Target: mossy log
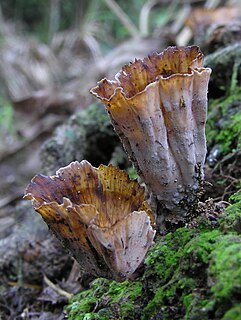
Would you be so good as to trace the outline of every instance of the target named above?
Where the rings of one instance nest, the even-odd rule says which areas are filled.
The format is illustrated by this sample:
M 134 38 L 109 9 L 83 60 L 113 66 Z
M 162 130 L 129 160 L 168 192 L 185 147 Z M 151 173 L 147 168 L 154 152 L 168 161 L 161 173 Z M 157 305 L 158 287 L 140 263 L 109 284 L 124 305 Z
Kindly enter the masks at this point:
M 232 198 L 237 201 L 225 211 L 217 223 L 213 224 L 203 217 L 199 219 L 197 228 L 178 228 L 175 233 L 170 233 L 158 239 L 155 245 L 150 251 L 145 261 L 146 267 L 143 276 L 132 282 L 119 283 L 103 279 L 98 279 L 94 281 L 89 289 L 74 297 L 66 309 L 69 320 L 96 319 L 100 320 L 119 319 L 139 319 L 143 320 L 160 319 L 166 320 L 173 319 L 190 319 L 201 320 L 216 319 L 233 320 L 241 318 L 241 306 L 239 298 L 241 293 L 241 268 L 240 264 L 241 254 L 241 193 Z

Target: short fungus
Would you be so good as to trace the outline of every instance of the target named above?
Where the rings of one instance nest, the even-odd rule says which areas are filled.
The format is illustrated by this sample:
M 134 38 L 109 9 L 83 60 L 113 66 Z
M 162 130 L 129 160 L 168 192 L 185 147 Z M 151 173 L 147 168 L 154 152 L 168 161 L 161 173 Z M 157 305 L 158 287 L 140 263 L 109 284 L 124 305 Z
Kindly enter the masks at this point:
M 107 166 L 102 165 L 96 168 L 86 161 L 76 162 L 58 170 L 55 176 L 36 175 L 26 189 L 24 199 L 31 200 L 34 208 L 42 217 L 51 230 L 76 259 L 82 268 L 92 275 L 122 281 L 133 278 L 136 271 L 143 261 L 146 254 L 153 241 L 155 233 L 151 225 L 154 220 L 153 214 L 149 206 L 144 200 L 144 189 L 135 181 L 129 179 L 127 173 L 116 168 L 111 165 Z

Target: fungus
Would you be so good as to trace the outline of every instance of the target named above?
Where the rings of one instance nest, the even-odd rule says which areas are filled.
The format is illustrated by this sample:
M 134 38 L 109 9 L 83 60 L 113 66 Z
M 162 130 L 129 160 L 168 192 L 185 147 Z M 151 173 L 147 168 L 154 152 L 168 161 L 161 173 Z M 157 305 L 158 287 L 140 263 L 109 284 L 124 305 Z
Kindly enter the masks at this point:
M 203 67 L 203 55 L 197 46 L 184 47 L 169 47 L 161 53 L 155 53 L 141 60 L 136 60 L 123 68 L 116 76 L 114 81 L 103 79 L 90 92 L 102 101 L 105 105 L 112 121 L 114 127 L 136 169 L 157 201 L 158 209 L 157 214 L 161 216 L 161 221 L 168 220 L 173 222 L 184 221 L 190 213 L 197 202 L 199 192 L 203 178 L 203 169 L 206 153 L 205 127 L 207 108 L 207 90 L 211 69 Z
M 192 31 L 196 36 L 204 34 L 205 30 L 212 25 L 216 27 L 224 26 L 236 23 L 240 18 L 240 14 L 238 6 L 222 6 L 224 7 L 219 7 L 215 9 L 211 8 L 197 8 L 193 10 L 191 15 L 187 18 L 186 24 Z
M 42 217 L 51 230 L 76 259 L 82 268 L 95 276 L 100 276 L 121 281 L 131 278 L 142 262 L 149 248 L 152 244 L 155 233 L 151 225 L 154 219 L 152 211 L 144 199 L 144 189 L 135 181 L 131 181 L 126 173 L 111 165 L 107 166 L 101 165 L 97 169 L 86 161 L 78 162 L 76 161 L 57 171 L 55 176 L 36 175 L 26 189 L 24 199 L 32 200 L 33 207 Z

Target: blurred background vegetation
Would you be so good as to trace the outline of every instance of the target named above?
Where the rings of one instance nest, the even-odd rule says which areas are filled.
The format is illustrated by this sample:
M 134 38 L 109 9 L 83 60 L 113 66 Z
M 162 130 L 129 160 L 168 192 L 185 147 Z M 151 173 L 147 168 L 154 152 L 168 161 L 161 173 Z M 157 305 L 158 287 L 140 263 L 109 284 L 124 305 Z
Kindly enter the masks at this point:
M 67 93 L 71 92 L 74 97 L 70 98 L 72 106 L 78 104 L 76 96 L 77 87 L 85 95 L 98 78 L 106 74 L 106 70 L 111 68 L 110 64 L 113 64 L 113 73 L 123 63 L 127 62 L 135 57 L 139 57 L 159 48 L 159 41 L 152 49 L 152 44 L 138 41 L 154 35 L 159 36 L 160 28 L 173 18 L 172 15 L 177 6 L 181 4 L 185 8 L 190 7 L 189 3 L 182 4 L 178 1 L 172 1 L 170 5 L 164 1 L 152 0 L 115 1 L 111 0 L 73 0 L 69 1 L 61 0 L 2 0 L 0 6 L 0 77 L 2 84 L 0 88 L 0 137 L 3 142 L 0 153 L 4 153 L 6 148 L 22 139 L 27 139 L 24 133 L 21 133 L 21 125 L 26 126 L 26 108 L 28 114 L 39 114 L 40 109 L 44 110 L 53 104 L 59 104 L 59 100 L 63 99 L 66 107 L 66 99 L 59 95 L 59 86 Z M 105 60 L 105 55 L 127 39 L 140 39 L 136 42 L 126 44 Z M 36 97 L 35 93 L 47 89 L 52 92 L 43 92 L 43 98 Z M 78 81 L 88 71 L 84 84 Z M 85 98 L 88 105 L 90 98 Z M 134 51 L 132 55 L 128 53 Z
M 88 92 L 103 76 L 113 78 L 121 66 L 136 58 L 142 58 L 155 51 L 161 52 L 169 45 L 184 45 L 197 44 L 205 54 L 211 53 L 220 47 L 224 47 L 233 41 L 240 41 L 241 28 L 240 19 L 240 0 L 134 0 L 130 1 L 114 0 L 41 0 L 2 0 L 0 4 L 0 138 L 0 161 L 3 174 L 9 171 L 9 184 L 19 185 L 12 176 L 12 170 L 22 169 L 22 180 L 19 184 L 24 185 L 33 174 L 41 170 L 41 166 L 38 153 L 43 142 L 52 134 L 56 127 L 77 111 L 87 108 L 92 102 L 96 103 Z M 227 77 L 218 72 L 220 83 L 218 88 L 211 88 L 216 98 L 221 97 L 227 93 L 225 79 L 231 79 L 232 67 Z M 17 167 L 14 157 L 20 159 L 19 155 L 22 151 L 25 155 Z M 236 60 L 237 71 L 240 65 Z M 16 195 L 22 194 L 22 188 Z
M 125 1 L 99 0 L 101 1 L 91 0 L 87 1 L 75 0 L 68 1 L 60 0 L 45 0 L 41 1 L 33 0 L 2 0 L 1 2 L 3 19 L 15 21 L 21 24 L 21 29 L 39 38 L 45 42 L 50 42 L 54 32 L 61 31 L 74 28 L 83 31 L 86 25 L 95 31 L 96 37 L 103 43 L 108 46 L 112 45 L 127 37 L 130 33 L 135 34 L 144 30 L 137 30 L 142 27 L 140 20 L 141 11 L 144 10 L 142 14 L 159 3 L 160 7 L 152 11 L 150 20 L 151 28 L 157 27 L 164 22 L 171 8 L 163 1 L 149 1 L 141 0 Z M 129 17 L 131 25 L 129 30 L 125 27 L 129 24 L 124 25 L 119 19 L 124 19 L 128 20 Z M 173 1 L 172 8 L 176 6 L 179 1 Z

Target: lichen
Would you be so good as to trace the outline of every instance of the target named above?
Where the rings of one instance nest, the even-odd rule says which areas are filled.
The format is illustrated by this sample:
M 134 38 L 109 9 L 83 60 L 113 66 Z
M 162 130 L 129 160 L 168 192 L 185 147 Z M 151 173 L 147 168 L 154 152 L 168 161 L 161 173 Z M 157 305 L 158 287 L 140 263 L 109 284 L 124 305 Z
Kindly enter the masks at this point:
M 101 279 L 95 280 L 90 289 L 80 293 L 67 308 L 69 319 L 102 319 L 138 319 L 145 320 L 164 319 L 204 320 L 215 319 L 232 320 L 241 319 L 240 297 L 241 293 L 241 233 L 235 222 L 241 220 L 241 193 L 236 193 L 231 200 L 233 204 L 227 208 L 220 218 L 220 222 L 214 227 L 210 222 L 203 222 L 193 229 L 185 227 L 177 229 L 174 233 L 170 233 L 157 239 L 155 244 L 148 254 L 144 273 L 140 278 L 132 282 L 118 283 Z

